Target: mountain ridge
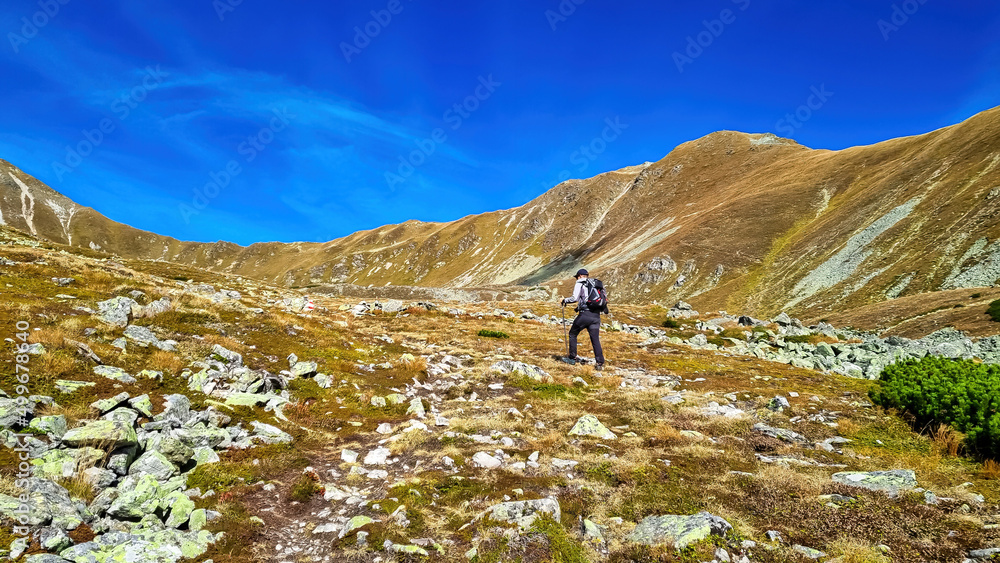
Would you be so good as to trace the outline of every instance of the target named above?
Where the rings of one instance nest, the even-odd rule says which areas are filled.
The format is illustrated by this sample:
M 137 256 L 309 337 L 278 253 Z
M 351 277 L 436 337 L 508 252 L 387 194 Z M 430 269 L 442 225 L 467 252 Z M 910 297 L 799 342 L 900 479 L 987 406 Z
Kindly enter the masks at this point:
M 136 259 L 165 260 L 292 286 L 336 285 L 400 285 L 452 288 L 534 285 L 562 291 L 571 272 L 586 265 L 614 288 L 615 300 L 635 302 L 689 298 L 704 310 L 725 308 L 765 315 L 784 309 L 815 316 L 836 307 L 859 307 L 898 296 L 953 288 L 992 285 L 1000 278 L 1000 221 L 989 205 L 1000 182 L 1000 108 L 994 108 L 955 125 L 924 134 L 839 150 L 813 149 L 774 135 L 721 131 L 681 144 L 659 161 L 630 166 L 589 178 L 567 180 L 522 205 L 445 222 L 410 221 L 361 231 L 326 242 L 196 243 L 153 234 L 111 221 L 92 208 L 82 207 L 4 161 L 0 161 L 0 221 L 40 238 Z

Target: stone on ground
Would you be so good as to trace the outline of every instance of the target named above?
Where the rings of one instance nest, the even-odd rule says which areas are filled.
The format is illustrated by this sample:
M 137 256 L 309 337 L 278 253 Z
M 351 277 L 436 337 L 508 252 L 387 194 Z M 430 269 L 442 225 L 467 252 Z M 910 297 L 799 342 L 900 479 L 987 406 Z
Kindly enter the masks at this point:
M 587 415 L 581 416 L 569 432 L 569 435 L 594 437 L 596 438 L 610 440 L 616 439 L 616 436 L 598 420 L 595 415 Z
M 558 522 L 561 518 L 560 506 L 556 498 L 535 499 L 537 500 L 504 502 L 492 507 L 486 513 L 488 518 L 498 522 L 516 524 L 523 529 L 529 528 L 541 514 L 549 514 Z
M 678 549 L 682 549 L 693 543 L 706 539 L 711 535 L 724 536 L 733 528 L 726 520 L 706 512 L 701 512 L 690 516 L 669 515 L 659 516 L 650 516 L 641 521 L 628 537 L 629 541 L 647 545 L 670 544 Z
M 917 487 L 917 480 L 913 470 L 892 470 L 890 471 L 858 472 L 843 472 L 837 473 L 832 476 L 833 481 L 839 483 L 875 491 L 883 491 L 893 495 L 898 494 L 900 490 L 909 490 Z

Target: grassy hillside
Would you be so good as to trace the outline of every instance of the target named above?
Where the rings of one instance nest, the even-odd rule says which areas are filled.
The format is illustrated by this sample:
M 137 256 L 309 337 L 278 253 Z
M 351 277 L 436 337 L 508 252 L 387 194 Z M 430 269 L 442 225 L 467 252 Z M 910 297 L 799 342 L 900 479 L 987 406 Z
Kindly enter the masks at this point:
M 774 136 L 721 132 L 681 145 L 659 161 L 561 184 L 518 208 L 471 216 L 449 223 L 408 222 L 356 233 L 327 243 L 257 244 L 245 248 L 227 243 L 202 244 L 179 241 L 131 229 L 74 204 L 7 163 L 0 163 L 0 213 L 5 224 L 56 242 L 102 249 L 124 258 L 166 260 L 293 287 L 335 284 L 414 286 L 453 288 L 513 285 L 561 287 L 580 264 L 592 269 L 609 285 L 617 302 L 689 301 L 702 310 L 730 309 L 765 317 L 786 309 L 804 316 L 820 317 L 898 297 L 951 289 L 990 286 L 1000 278 L 1000 227 L 994 208 L 1000 194 L 999 107 L 957 125 L 923 135 L 839 151 L 813 150 Z

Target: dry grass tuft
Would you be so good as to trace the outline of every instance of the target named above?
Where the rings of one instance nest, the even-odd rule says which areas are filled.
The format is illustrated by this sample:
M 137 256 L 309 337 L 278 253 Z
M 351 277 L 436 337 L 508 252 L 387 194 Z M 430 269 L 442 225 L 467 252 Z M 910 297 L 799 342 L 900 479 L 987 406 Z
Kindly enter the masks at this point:
M 175 353 L 162 350 L 156 350 L 151 355 L 148 361 L 149 369 L 175 375 L 180 373 L 188 364 L 179 356 Z
M 965 436 L 947 425 L 942 424 L 935 429 L 932 433 L 932 438 L 934 443 L 942 453 L 951 457 L 956 457 L 964 448 L 964 444 Z
M 832 555 L 839 557 L 838 561 L 842 563 L 891 563 L 892 560 L 881 552 L 878 548 L 873 545 L 865 543 L 856 539 L 842 538 L 832 541 L 828 547 Z
M 983 464 L 980 474 L 984 479 L 991 480 L 996 480 L 1000 479 L 1000 463 L 993 460 L 986 460 Z

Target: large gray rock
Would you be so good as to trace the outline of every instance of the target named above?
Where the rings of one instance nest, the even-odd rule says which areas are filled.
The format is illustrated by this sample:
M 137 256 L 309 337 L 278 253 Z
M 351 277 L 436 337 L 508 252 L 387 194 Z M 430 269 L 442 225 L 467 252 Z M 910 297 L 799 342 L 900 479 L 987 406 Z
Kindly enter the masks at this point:
M 143 317 L 150 317 L 170 311 L 172 309 L 172 305 L 170 299 L 166 297 L 164 297 L 143 307 L 142 314 Z
M 132 463 L 128 470 L 128 475 L 146 474 L 150 475 L 160 481 L 164 481 L 178 474 L 180 469 L 163 454 L 156 450 L 148 451 L 142 455 Z
M 33 477 L 29 479 L 25 490 L 29 491 L 27 501 L 28 510 L 26 516 L 26 525 L 33 526 L 49 525 L 64 530 L 73 530 L 83 522 L 83 516 L 80 512 L 86 512 L 85 506 L 81 503 L 74 502 L 65 488 L 49 480 Z M 0 495 L 0 516 L 16 521 L 21 515 L 17 513 L 21 504 L 19 499 L 5 495 Z
M 292 436 L 285 432 L 274 426 L 257 421 L 252 421 L 251 425 L 253 429 L 253 437 L 258 439 L 267 444 L 289 443 L 293 441 Z
M 493 371 L 505 374 L 516 372 L 537 381 L 543 381 L 549 378 L 549 374 L 537 366 L 510 360 L 503 360 L 493 364 L 490 369 Z
M 126 477 L 118 488 L 118 496 L 112 502 L 106 513 L 117 518 L 141 518 L 147 514 L 153 513 L 159 506 L 161 499 L 164 495 L 156 478 L 148 474 L 137 474 Z
M 170 436 L 161 439 L 157 445 L 157 451 L 173 464 L 179 465 L 183 465 L 189 461 L 195 454 L 195 450 L 178 439 Z
M 491 507 L 486 513 L 486 518 L 499 522 L 516 524 L 523 529 L 529 528 L 541 514 L 548 514 L 558 522 L 561 518 L 561 508 L 556 498 L 544 498 L 535 500 L 504 502 Z
M 0 427 L 7 428 L 11 428 L 16 425 L 22 425 L 27 423 L 27 420 L 34 410 L 34 406 L 32 402 L 27 402 L 22 405 L 16 399 L 0 398 Z
M 91 446 L 106 449 L 111 449 L 124 446 L 133 446 L 137 444 L 137 436 L 134 428 L 117 420 L 94 420 L 86 423 L 82 426 L 67 431 L 63 437 L 63 443 L 68 446 L 73 447 Z
M 217 344 L 213 346 L 212 354 L 220 357 L 224 362 L 233 366 L 242 366 L 243 362 L 242 355 L 236 352 L 227 349 Z
M 127 326 L 133 317 L 133 309 L 137 312 L 141 310 L 141 306 L 137 302 L 130 298 L 126 297 L 117 297 L 98 303 L 98 316 L 100 320 L 108 324 L 118 327 L 123 328 Z
M 762 423 L 758 423 L 754 425 L 753 430 L 773 438 L 776 438 L 786 442 L 804 444 L 809 441 L 803 436 L 791 430 L 779 428 L 775 428 Z
M 64 415 L 50 415 L 33 418 L 29 426 L 30 429 L 60 438 L 67 432 L 67 422 Z
M 300 361 L 290 368 L 291 376 L 295 378 L 302 377 L 310 377 L 316 375 L 318 371 L 318 363 L 311 361 L 302 362 Z
M 136 383 L 136 379 L 120 368 L 104 365 L 98 365 L 93 368 L 93 372 L 98 375 L 117 381 L 128 384 Z
M 100 414 L 106 413 L 112 410 L 129 399 L 129 392 L 123 392 L 111 398 L 100 399 L 92 403 L 90 407 L 95 410 Z
M 165 401 L 165 408 L 163 412 L 155 416 L 153 420 L 160 421 L 167 421 L 179 425 L 185 424 L 191 417 L 191 405 L 190 400 L 186 395 L 178 394 L 172 394 L 164 397 Z
M 837 473 L 832 476 L 834 482 L 875 491 L 883 491 L 893 496 L 898 494 L 902 490 L 909 490 L 917 487 L 915 472 L 911 470 L 892 470 L 888 471 L 860 472 L 843 472 Z
M 659 516 L 650 516 L 641 521 L 629 536 L 627 540 L 637 543 L 648 545 L 669 544 L 678 549 L 683 549 L 693 543 L 706 539 L 711 535 L 724 536 L 733 528 L 726 520 L 706 512 L 701 512 L 690 516 L 669 515 Z
M 609 440 L 617 439 L 615 434 L 614 434 L 598 420 L 596 416 L 588 414 L 580 417 L 568 434 L 578 436 L 586 436 Z

